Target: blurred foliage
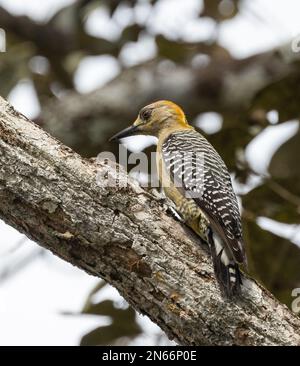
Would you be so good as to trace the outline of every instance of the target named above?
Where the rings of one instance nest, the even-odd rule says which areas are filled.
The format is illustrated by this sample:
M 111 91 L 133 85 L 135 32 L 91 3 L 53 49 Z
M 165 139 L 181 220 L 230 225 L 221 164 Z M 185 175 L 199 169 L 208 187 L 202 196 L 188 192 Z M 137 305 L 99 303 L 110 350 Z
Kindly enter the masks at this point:
M 278 298 L 287 299 L 291 297 L 291 289 L 298 288 L 300 281 L 300 273 L 299 269 L 300 257 L 299 247 L 289 241 L 270 232 L 262 229 L 254 222 L 250 221 L 244 222 L 244 233 L 245 239 L 248 245 L 249 261 L 249 265 L 250 273 L 256 273 L 256 277 L 273 293 L 275 293 Z
M 83 310 L 81 314 L 86 314 L 109 317 L 111 322 L 111 324 L 99 327 L 93 330 L 82 338 L 81 345 L 105 345 L 118 344 L 121 340 L 123 345 L 142 333 L 140 326 L 136 323 L 136 313 L 132 308 L 127 306 L 125 309 L 121 308 L 117 308 L 112 300 L 105 300 L 95 303 L 93 301 L 93 297 L 106 286 L 105 282 L 100 282 L 92 292 L 88 298 Z
M 106 299 L 101 301 L 95 301 L 95 299 L 101 295 L 101 291 L 108 286 L 104 281 L 101 281 L 91 292 L 81 313 L 85 315 L 95 315 L 100 317 L 109 317 L 110 325 L 102 325 L 88 333 L 82 338 L 80 345 L 86 346 L 87 345 L 129 345 L 136 338 L 144 335 L 143 331 L 138 323 L 136 313 L 123 299 L 121 307 L 116 305 L 115 301 Z M 153 335 L 157 339 L 156 344 L 168 344 L 167 338 L 161 334 Z
M 201 15 L 210 17 L 219 22 L 219 21 L 223 20 L 228 19 L 236 15 L 238 11 L 238 6 L 239 0 L 204 0 L 204 6 Z
M 115 80 L 127 80 L 124 76 L 126 69 L 139 70 L 149 68 L 149 60 L 136 66 L 127 65 L 122 56 L 127 45 L 136 44 L 146 35 L 154 41 L 156 48 L 154 59 L 162 76 L 165 71 L 168 80 L 169 70 L 181 70 L 185 67 L 193 76 L 193 82 L 197 81 L 197 86 L 191 89 L 193 94 L 187 95 L 184 104 L 190 120 L 207 111 L 219 112 L 223 120 L 222 129 L 207 137 L 221 154 L 242 189 L 240 195 L 243 206 L 243 222 L 248 253 L 250 274 L 260 281 L 280 300 L 290 306 L 292 289 L 300 286 L 300 248 L 294 244 L 295 238 L 284 238 L 262 228 L 258 223 L 260 217 L 266 217 L 280 223 L 299 225 L 300 201 L 300 174 L 298 157 L 300 153 L 300 136 L 299 132 L 277 149 L 272 158 L 267 174 L 260 175 L 250 169 L 245 159 L 245 151 L 249 143 L 259 134 L 272 125 L 267 112 L 273 110 L 278 112 L 278 123 L 284 123 L 292 119 L 299 120 L 300 74 L 299 61 L 293 62 L 292 73 L 288 67 L 292 61 L 283 62 L 280 53 L 264 53 L 242 60 L 235 60 L 229 51 L 218 43 L 219 24 L 236 16 L 245 1 L 231 0 L 204 0 L 198 15 L 198 21 L 208 17 L 214 24 L 214 31 L 211 37 L 201 42 L 190 42 L 176 34 L 171 37 L 169 33 L 160 33 L 152 29 L 152 17 L 157 14 L 160 1 L 110 0 L 80 0 L 60 10 L 47 21 L 39 23 L 29 18 L 12 15 L 0 6 L 0 26 L 7 31 L 7 52 L 0 54 L 0 95 L 7 97 L 16 85 L 24 79 L 31 80 L 43 110 L 61 100 L 63 108 L 59 110 L 62 121 L 68 121 L 68 114 L 79 106 L 64 104 L 65 96 L 75 91 L 74 76 L 80 62 L 87 56 L 110 55 L 118 62 L 121 71 Z M 104 107 L 103 116 L 98 114 L 97 105 L 106 102 L 102 100 L 92 102 L 82 95 L 80 105 L 85 112 L 63 127 L 65 136 L 59 135 L 60 139 L 85 156 L 90 156 L 102 150 L 110 149 L 115 152 L 116 147 L 106 142 L 107 137 L 131 121 L 124 118 L 124 110 L 110 112 L 108 105 Z M 102 281 L 88 299 L 82 313 L 108 317 L 111 324 L 98 327 L 83 337 L 80 344 L 86 345 L 128 343 L 142 335 L 143 331 L 137 321 L 135 312 L 129 307 L 118 308 L 112 300 L 93 301 L 97 294 L 102 291 L 104 284 Z M 109 22 L 119 29 L 119 36 L 114 39 L 92 35 L 87 32 L 86 22 L 96 9 L 105 10 Z M 235 97 L 228 101 L 221 91 L 224 81 L 222 77 L 225 69 L 230 82 L 248 68 L 243 81 L 251 80 L 250 89 L 257 83 L 253 94 L 239 82 L 235 86 Z M 46 120 L 43 113 L 35 119 L 40 124 L 47 123 L 49 130 L 54 134 L 58 127 L 56 121 Z M 166 83 L 163 91 L 165 100 L 172 96 L 174 85 Z M 137 7 L 146 5 L 144 21 L 137 18 Z M 135 116 L 137 106 L 128 105 L 130 118 Z M 260 178 L 255 186 L 249 189 L 249 183 L 253 177 Z M 253 73 L 254 65 L 264 65 L 264 70 Z M 129 20 L 120 23 L 121 11 Z M 270 82 L 259 84 L 266 74 Z M 144 100 L 153 99 L 153 94 L 144 96 Z M 148 155 L 153 147 L 147 147 Z M 259 150 L 256 159 L 261 159 Z M 120 105 L 124 106 L 124 101 L 119 101 Z M 89 130 L 92 137 L 87 136 Z M 94 119 L 97 123 L 95 130 Z

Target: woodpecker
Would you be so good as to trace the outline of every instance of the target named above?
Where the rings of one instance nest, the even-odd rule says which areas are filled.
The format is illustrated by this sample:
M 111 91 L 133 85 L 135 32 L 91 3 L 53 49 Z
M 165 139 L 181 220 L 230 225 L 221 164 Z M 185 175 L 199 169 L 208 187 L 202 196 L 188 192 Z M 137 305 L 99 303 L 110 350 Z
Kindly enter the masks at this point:
M 209 245 L 214 267 L 215 274 L 223 293 L 229 298 L 240 294 L 242 281 L 239 265 L 246 264 L 246 256 L 243 241 L 241 221 L 236 195 L 233 190 L 230 174 L 223 160 L 206 138 L 189 125 L 182 109 L 173 102 L 163 100 L 148 105 L 141 109 L 136 120 L 133 125 L 116 134 L 109 140 L 115 140 L 134 135 L 150 135 L 158 137 L 156 160 L 159 179 L 167 197 L 173 201 L 179 214 L 187 225 Z

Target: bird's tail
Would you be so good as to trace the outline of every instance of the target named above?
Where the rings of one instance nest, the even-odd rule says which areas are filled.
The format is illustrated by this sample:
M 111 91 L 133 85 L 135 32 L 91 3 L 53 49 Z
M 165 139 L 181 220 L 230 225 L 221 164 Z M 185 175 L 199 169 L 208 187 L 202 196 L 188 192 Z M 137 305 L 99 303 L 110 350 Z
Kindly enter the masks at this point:
M 238 264 L 234 260 L 232 256 L 229 252 L 222 240 L 217 234 L 210 230 L 209 237 L 209 244 L 211 251 L 213 262 L 215 274 L 218 281 L 221 289 L 228 298 L 240 295 L 241 291 L 241 283 L 242 285 L 241 275 Z

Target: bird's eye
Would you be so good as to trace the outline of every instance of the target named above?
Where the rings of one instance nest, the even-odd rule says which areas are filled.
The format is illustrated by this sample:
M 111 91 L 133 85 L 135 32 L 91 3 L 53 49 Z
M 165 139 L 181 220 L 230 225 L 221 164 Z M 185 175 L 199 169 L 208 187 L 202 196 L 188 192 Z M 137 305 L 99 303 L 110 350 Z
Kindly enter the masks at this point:
M 147 121 L 150 117 L 152 112 L 151 109 L 145 109 L 140 112 L 140 117 L 143 121 Z

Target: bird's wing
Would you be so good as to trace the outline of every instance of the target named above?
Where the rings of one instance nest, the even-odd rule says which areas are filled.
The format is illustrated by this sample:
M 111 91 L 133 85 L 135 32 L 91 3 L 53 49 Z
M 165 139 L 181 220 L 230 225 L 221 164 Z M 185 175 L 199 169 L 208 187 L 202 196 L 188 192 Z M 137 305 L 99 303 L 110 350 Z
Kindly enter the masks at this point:
M 200 134 L 193 130 L 175 132 L 171 134 L 162 145 L 162 155 L 164 162 L 173 182 L 180 192 L 188 198 L 192 198 L 208 217 L 212 226 L 226 243 L 233 256 L 237 262 L 242 263 L 246 260 L 243 245 L 241 222 L 237 200 L 233 190 L 230 175 L 225 164 L 219 155 L 210 143 Z

